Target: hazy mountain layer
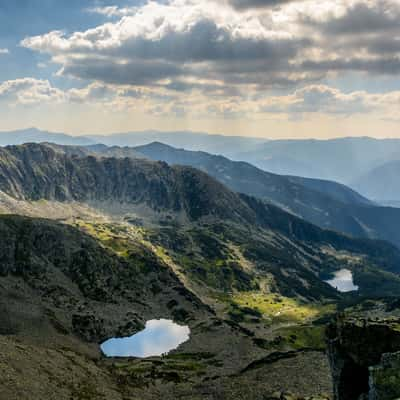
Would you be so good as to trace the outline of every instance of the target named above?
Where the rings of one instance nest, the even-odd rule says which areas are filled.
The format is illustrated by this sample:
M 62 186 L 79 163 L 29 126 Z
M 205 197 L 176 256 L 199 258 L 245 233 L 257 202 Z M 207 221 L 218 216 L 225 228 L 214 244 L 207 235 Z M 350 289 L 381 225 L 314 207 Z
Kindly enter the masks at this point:
M 400 200 L 400 186 L 399 182 L 400 170 L 400 161 L 391 161 L 379 166 L 364 174 L 353 182 L 352 185 L 355 189 L 375 200 L 379 202 L 395 202 Z
M 156 141 L 160 141 L 168 144 L 172 146 L 182 147 L 193 150 L 200 150 L 227 155 L 232 155 L 236 153 L 238 148 L 244 151 L 254 150 L 266 140 L 262 139 L 233 136 L 213 135 L 188 131 L 167 132 L 153 131 L 143 131 L 119 133 L 115 133 L 111 135 L 98 135 L 76 136 L 60 133 L 56 133 L 44 131 L 34 128 L 24 129 L 24 130 L 0 132 L 0 146 L 21 144 L 31 142 L 39 143 L 44 142 L 50 142 L 62 145 L 80 145 L 102 144 L 110 146 L 128 146 L 132 147 L 147 144 Z
M 30 142 L 40 143 L 43 142 L 51 142 L 63 145 L 75 145 L 77 146 L 95 144 L 95 141 L 85 137 L 75 136 L 65 134 L 61 133 L 50 132 L 39 130 L 35 128 L 26 129 L 14 131 L 0 131 L 0 146 L 14 145 L 18 145 Z
M 260 145 L 257 149 L 249 152 L 237 152 L 234 158 L 240 160 L 247 161 L 262 169 L 280 174 L 301 176 L 332 180 L 348 184 L 371 169 L 391 160 L 398 160 L 400 152 L 400 139 L 389 139 L 379 140 L 366 137 L 362 138 L 344 138 L 328 140 L 272 140 Z

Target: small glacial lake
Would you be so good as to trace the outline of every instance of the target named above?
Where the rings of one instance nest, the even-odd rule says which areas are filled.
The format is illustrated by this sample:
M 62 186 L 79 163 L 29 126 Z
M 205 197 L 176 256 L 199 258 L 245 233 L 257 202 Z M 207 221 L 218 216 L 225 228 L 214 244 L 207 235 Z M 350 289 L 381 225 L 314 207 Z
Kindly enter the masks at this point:
M 351 271 L 346 269 L 342 269 L 334 273 L 334 278 L 329 280 L 324 281 L 341 292 L 345 292 L 358 291 L 359 287 L 353 283 L 353 276 Z
M 177 324 L 170 320 L 163 319 L 159 320 L 151 320 L 147 322 L 144 330 L 130 337 L 122 338 L 113 338 L 106 341 L 100 346 L 103 353 L 108 357 L 135 357 L 142 358 L 154 356 L 160 356 L 173 350 L 183 343 L 189 340 L 190 334 L 190 330 L 188 326 L 182 326 Z

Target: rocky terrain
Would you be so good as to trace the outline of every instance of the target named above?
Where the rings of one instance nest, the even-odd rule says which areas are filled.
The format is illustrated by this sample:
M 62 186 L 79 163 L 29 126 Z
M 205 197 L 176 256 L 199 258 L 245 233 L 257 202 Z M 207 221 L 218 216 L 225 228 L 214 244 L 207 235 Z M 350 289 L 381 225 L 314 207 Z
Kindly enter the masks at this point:
M 248 385 L 257 382 L 251 398 L 261 399 L 262 394 L 287 389 L 311 396 L 314 392 L 303 377 L 294 382 L 284 367 L 286 356 L 273 356 L 274 350 L 264 348 L 254 340 L 254 333 L 231 320 L 224 320 L 182 284 L 173 271 L 145 246 L 115 231 L 110 232 L 112 243 L 104 231 L 101 243 L 78 229 L 51 221 L 14 216 L 0 217 L 0 229 L 3 240 L 0 249 L 1 263 L 0 280 L 1 337 L 0 380 L 2 399 L 94 399 L 159 398 L 160 392 L 166 398 L 217 398 L 231 398 L 233 392 L 239 398 L 244 398 L 247 388 L 236 383 L 238 378 Z M 102 357 L 98 345 L 108 337 L 129 335 L 141 330 L 146 319 L 168 317 L 191 326 L 191 340 L 180 348 L 180 352 L 163 358 L 106 360 Z M 326 369 L 317 389 L 329 394 L 330 388 L 327 360 L 319 349 L 307 353 L 295 352 L 289 356 L 292 369 L 303 364 L 309 368 L 311 381 L 313 368 Z M 258 382 L 258 374 L 276 367 L 286 374 L 278 384 L 272 381 Z M 252 362 L 269 354 L 273 355 L 253 368 Z
M 371 238 L 387 240 L 400 247 L 400 237 L 397 227 L 400 221 L 400 210 L 396 208 L 380 207 L 346 186 L 330 181 L 272 174 L 245 162 L 232 161 L 224 157 L 201 152 L 195 152 L 178 149 L 158 143 L 154 143 L 132 149 L 134 155 L 143 154 L 151 159 L 164 161 L 170 164 L 190 165 L 206 172 L 235 192 L 244 193 L 265 200 L 278 206 L 289 212 L 323 228 L 339 231 L 357 237 Z
M 371 400 L 393 400 L 400 397 L 400 312 L 398 300 L 390 302 L 368 302 L 348 312 L 338 315 L 336 319 L 328 328 L 327 332 L 329 352 L 333 375 L 335 399 L 340 400 L 366 399 Z
M 334 392 L 326 350 L 325 327 L 336 311 L 348 306 L 355 307 L 364 300 L 400 294 L 400 250 L 386 242 L 353 238 L 317 227 L 262 200 L 232 191 L 206 174 L 193 168 L 134 158 L 106 157 L 62 152 L 48 145 L 29 144 L 0 149 L 0 209 L 2 214 L 18 213 L 30 216 L 4 215 L 0 217 L 0 341 L 0 373 L 1 399 L 113 399 L 265 399 L 330 398 Z M 191 328 L 190 340 L 168 355 L 163 357 L 115 359 L 103 357 L 98 345 L 108 338 L 129 336 L 143 329 L 145 321 L 168 317 Z M 352 272 L 358 292 L 340 293 L 324 281 L 344 266 Z M 393 365 L 391 358 L 384 365 Z
M 175 148 L 161 143 L 152 143 L 147 145 L 141 146 L 135 148 L 99 145 L 85 146 L 63 146 L 51 144 L 46 144 L 58 152 L 83 157 L 90 155 L 100 157 L 125 157 L 140 159 L 148 158 L 157 161 L 164 161 L 171 165 L 182 165 L 191 166 L 205 172 L 234 191 L 256 197 L 273 204 L 324 229 L 336 230 L 352 236 L 367 238 L 386 240 L 400 247 L 400 237 L 397 227 L 400 221 L 400 212 L 399 208 L 383 207 L 367 199 L 345 185 L 330 181 L 272 174 L 245 162 L 232 161 L 224 157 L 202 152 L 189 151 Z
M 217 271 L 222 281 L 230 282 L 223 273 L 245 276 L 250 283 L 256 275 L 266 276 L 270 273 L 286 293 L 301 295 L 306 298 L 335 298 L 337 293 L 321 279 L 346 264 L 353 272 L 363 294 L 397 294 L 400 286 L 398 277 L 399 269 L 400 251 L 387 243 L 352 238 L 330 231 L 320 229 L 274 206 L 248 196 L 236 194 L 206 174 L 190 167 L 170 166 L 166 163 L 128 158 L 75 157 L 60 153 L 45 145 L 30 144 L 21 146 L 12 146 L 0 150 L 0 188 L 3 193 L 17 201 L 38 203 L 45 201 L 69 204 L 75 202 L 88 205 L 114 218 L 154 228 L 150 238 L 168 250 L 176 251 L 176 242 L 182 246 L 178 249 L 178 263 L 183 262 L 189 271 L 196 271 L 196 276 L 207 282 L 204 265 L 209 265 L 214 279 L 215 269 L 212 265 L 219 262 L 228 266 Z M 201 249 L 199 265 L 189 266 L 194 262 L 192 244 Z M 232 261 L 242 256 L 247 262 L 247 268 L 235 268 Z M 371 277 L 381 282 L 379 286 L 371 284 Z M 192 260 L 187 267 L 185 257 Z M 245 289 L 255 288 L 247 283 Z

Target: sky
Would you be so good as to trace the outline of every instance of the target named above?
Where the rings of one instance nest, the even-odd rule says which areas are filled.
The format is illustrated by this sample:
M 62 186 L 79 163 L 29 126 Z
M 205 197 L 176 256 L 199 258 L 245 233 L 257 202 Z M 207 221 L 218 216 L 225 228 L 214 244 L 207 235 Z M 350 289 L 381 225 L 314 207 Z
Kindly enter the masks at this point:
M 272 138 L 323 138 L 353 136 L 400 137 L 400 0 L 93 0 L 1 0 L 0 5 L 0 131 L 31 127 L 74 134 L 107 133 L 152 129 L 161 130 L 189 130 L 223 134 Z

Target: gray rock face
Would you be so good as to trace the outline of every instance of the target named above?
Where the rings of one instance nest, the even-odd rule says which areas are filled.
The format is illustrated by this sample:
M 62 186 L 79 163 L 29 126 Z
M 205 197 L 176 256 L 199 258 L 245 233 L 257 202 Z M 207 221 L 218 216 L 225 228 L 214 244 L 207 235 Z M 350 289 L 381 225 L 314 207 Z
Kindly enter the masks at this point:
M 254 219 L 250 209 L 238 196 L 204 173 L 189 167 L 170 167 L 166 163 L 127 158 L 72 157 L 58 152 L 46 145 L 27 144 L 20 146 L 12 146 L 0 149 L 0 190 L 16 199 L 27 200 L 45 200 L 91 202 L 110 202 L 146 207 L 156 213 L 161 212 L 184 215 L 192 221 L 205 216 L 214 216 L 241 221 Z
M 132 246 L 125 257 L 120 257 L 102 246 L 96 240 L 73 227 L 45 220 L 33 219 L 17 216 L 0 216 L 0 305 L 0 333 L 7 334 L 23 333 L 29 337 L 39 328 L 41 338 L 51 338 L 55 335 L 54 330 L 64 335 L 71 333 L 87 342 L 96 344 L 110 337 L 118 335 L 128 336 L 142 329 L 145 320 L 162 314 L 172 319 L 175 308 L 169 309 L 166 304 L 178 304 L 187 311 L 187 319 L 208 311 L 197 298 L 182 285 L 173 272 L 144 248 Z M 152 290 L 155 285 L 161 289 L 156 293 Z
M 327 332 L 329 353 L 334 385 L 335 400 L 355 400 L 359 399 L 374 400 L 394 400 L 400 398 L 400 323 L 399 310 L 385 311 L 377 309 L 377 313 L 363 312 L 350 315 L 339 315 L 335 322 L 330 325 Z
M 84 339 L 88 342 L 95 342 L 98 338 L 102 338 L 106 337 L 106 333 L 104 327 L 104 319 L 99 318 L 92 314 L 74 314 L 72 317 L 72 325 L 73 329 L 76 334 Z

